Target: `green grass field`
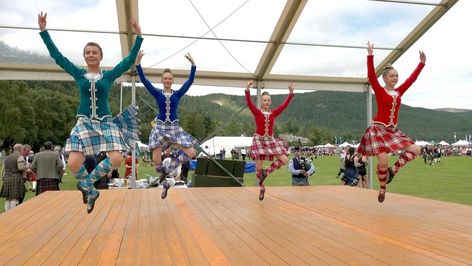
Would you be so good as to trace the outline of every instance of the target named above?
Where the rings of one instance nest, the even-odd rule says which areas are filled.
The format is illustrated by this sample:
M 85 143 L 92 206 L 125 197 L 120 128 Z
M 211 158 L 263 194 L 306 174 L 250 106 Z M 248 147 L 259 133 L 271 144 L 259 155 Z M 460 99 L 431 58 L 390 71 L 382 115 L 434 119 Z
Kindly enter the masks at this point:
M 471 169 L 472 157 L 443 157 L 442 162 L 432 166 L 426 165 L 420 157 L 403 168 L 388 187 L 388 191 L 396 193 L 458 203 L 472 205 L 472 182 Z M 335 177 L 339 168 L 339 157 L 334 156 L 332 157 L 320 157 L 314 161 L 316 172 L 310 179 L 311 186 L 328 185 L 340 185 L 340 180 Z M 291 186 L 291 177 L 286 167 L 283 167 L 270 175 L 266 182 L 267 186 Z M 68 170 L 60 186 L 60 190 L 74 190 L 76 185 L 74 178 Z M 145 178 L 145 174 L 156 175 L 153 167 L 141 163 L 139 170 L 139 178 Z M 255 173 L 247 173 L 244 177 L 244 182 L 246 186 L 255 186 Z M 3 212 L 4 207 L 4 198 L 0 198 L 0 212 Z M 31 199 L 35 194 L 27 191 L 26 200 Z M 375 176 L 374 181 L 374 189 L 378 189 L 378 183 Z M 123 165 L 120 170 L 120 176 L 123 176 L 124 170 Z M 391 157 L 391 165 L 396 158 Z M 190 179 L 193 172 L 188 173 Z M 266 162 L 265 167 L 270 163 Z

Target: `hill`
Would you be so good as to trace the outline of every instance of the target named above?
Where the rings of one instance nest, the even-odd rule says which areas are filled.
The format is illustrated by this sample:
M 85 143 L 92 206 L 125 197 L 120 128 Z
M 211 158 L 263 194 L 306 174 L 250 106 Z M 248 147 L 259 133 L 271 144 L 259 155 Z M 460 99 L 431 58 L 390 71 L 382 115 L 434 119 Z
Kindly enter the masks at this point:
M 332 92 L 319 91 L 296 95 L 290 105 L 277 120 L 279 132 L 289 133 L 309 137 L 306 133 L 306 128 L 312 127 L 330 132 L 335 135 L 344 136 L 348 142 L 350 137 L 356 140 L 362 135 L 367 125 L 366 102 L 366 95 L 358 93 Z M 458 113 L 411 107 L 403 104 L 400 111 L 399 127 L 414 139 L 423 140 L 440 140 L 453 141 L 454 131 L 459 136 L 472 133 L 472 111 Z M 182 103 L 188 109 L 216 115 L 219 120 L 226 121 L 234 111 L 245 105 L 244 98 L 240 96 L 230 96 L 222 94 L 216 94 L 207 96 L 191 97 L 185 97 Z M 241 121 L 254 120 L 247 109 L 237 118 Z M 272 95 L 273 106 L 279 105 L 286 96 L 282 95 Z M 376 104 L 374 99 L 373 106 L 375 115 L 376 109 Z M 216 102 L 225 103 L 217 106 Z
M 79 96 L 73 82 L 40 81 L 13 82 L 0 82 L 0 101 L 4 116 L 0 118 L 0 147 L 23 141 L 38 145 L 46 140 L 65 141 L 71 126 L 75 123 L 75 113 Z M 277 120 L 276 133 L 286 133 L 309 138 L 313 144 L 340 141 L 359 141 L 367 125 L 366 105 L 367 94 L 355 93 L 318 91 L 295 95 L 291 104 Z M 225 135 L 252 135 L 255 127 L 252 115 L 246 107 L 244 97 L 221 94 L 213 94 L 204 96 L 187 96 L 182 98 L 179 111 L 182 127 L 198 139 L 203 140 L 212 134 Z M 448 108 L 437 110 L 418 108 L 402 105 L 400 113 L 399 126 L 403 132 L 415 139 L 453 142 L 455 132 L 459 138 L 472 133 L 472 111 Z M 137 102 L 141 109 L 140 115 L 142 130 L 142 140 L 146 142 L 151 129 L 149 122 L 156 116 L 154 100 L 144 88 L 137 87 Z M 0 61 L 16 63 L 52 63 L 49 57 L 27 52 L 11 47 L 0 41 Z M 113 113 L 118 113 L 120 104 L 120 87 L 116 84 L 110 95 L 110 105 Z M 284 99 L 286 95 L 272 95 L 272 106 L 278 106 Z M 124 93 L 123 107 L 131 103 L 131 96 L 128 89 Z M 7 112 L 15 114 L 13 126 L 5 127 L 3 125 L 12 125 L 12 117 L 8 117 Z M 28 108 L 28 113 L 20 111 L 20 105 L 23 109 Z M 14 95 L 22 95 L 21 100 Z M 59 102 L 61 109 L 56 107 Z M 43 102 L 38 102 L 40 96 Z M 374 100 L 374 115 L 376 105 Z M 55 97 L 54 101 L 49 99 Z

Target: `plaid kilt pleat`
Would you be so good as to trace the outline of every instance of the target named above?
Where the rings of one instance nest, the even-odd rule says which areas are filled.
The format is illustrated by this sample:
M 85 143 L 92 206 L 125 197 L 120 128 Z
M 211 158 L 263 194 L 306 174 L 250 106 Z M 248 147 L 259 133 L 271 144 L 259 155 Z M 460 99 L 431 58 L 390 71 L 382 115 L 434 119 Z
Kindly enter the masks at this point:
M 414 142 L 400 130 L 395 127 L 386 127 L 382 124 L 374 123 L 367 128 L 362 138 L 358 148 L 358 152 L 364 155 L 369 156 L 374 156 L 380 153 L 392 153 L 401 149 L 407 146 L 414 144 Z
M 36 194 L 37 195 L 47 191 L 59 191 L 59 181 L 58 179 L 48 178 L 42 178 L 37 181 Z
M 0 192 L 0 197 L 3 198 L 7 198 L 11 199 L 16 198 L 23 198 L 24 195 L 26 190 L 24 183 L 23 178 L 5 178 Z
M 198 141 L 192 136 L 186 132 L 182 129 L 177 121 L 172 123 L 168 123 L 157 120 L 151 132 L 149 139 L 149 145 L 150 149 L 158 148 L 160 147 L 165 150 L 174 144 L 178 144 L 185 148 L 198 146 Z
M 250 155 L 253 160 L 267 160 L 272 161 L 275 156 L 284 155 L 288 155 L 287 149 L 285 148 L 284 141 L 277 139 L 273 137 L 264 137 L 256 134 L 253 138 Z
M 70 138 L 66 141 L 65 152 L 76 151 L 82 152 L 86 155 L 93 155 L 100 152 L 113 151 L 121 151 L 126 150 L 133 146 L 135 141 L 139 140 L 139 132 L 138 121 L 136 117 L 137 113 L 137 107 L 130 106 L 123 112 L 113 118 L 109 117 L 102 120 L 94 120 L 83 117 L 79 117 L 76 124 L 72 129 Z

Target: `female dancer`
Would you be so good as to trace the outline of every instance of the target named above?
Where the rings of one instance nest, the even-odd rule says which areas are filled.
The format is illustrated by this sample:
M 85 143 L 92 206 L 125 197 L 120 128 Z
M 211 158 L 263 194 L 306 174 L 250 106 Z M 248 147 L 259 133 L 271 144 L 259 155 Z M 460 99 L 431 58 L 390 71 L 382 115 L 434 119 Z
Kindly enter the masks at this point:
M 344 172 L 343 176 L 341 180 L 343 185 L 357 186 L 358 182 L 358 173 L 355 164 L 355 148 L 353 147 L 348 147 L 348 151 L 344 160 Z
M 378 196 L 378 201 L 382 202 L 385 200 L 386 186 L 398 172 L 400 168 L 420 154 L 420 148 L 410 138 L 405 135 L 397 128 L 398 118 L 398 114 L 401 103 L 401 97 L 417 78 L 421 71 L 425 65 L 426 57 L 423 51 L 419 51 L 420 57 L 420 62 L 409 78 L 401 85 L 397 88 L 394 88 L 398 81 L 398 73 L 391 65 L 387 65 L 382 74 L 383 79 L 386 87 L 382 87 L 378 82 L 374 67 L 373 58 L 373 51 L 374 47 L 373 43 L 368 42 L 367 47 L 368 52 L 367 61 L 368 77 L 375 94 L 377 105 L 377 113 L 371 125 L 367 128 L 358 148 L 358 152 L 366 156 L 377 156 L 378 161 L 377 168 L 377 174 L 380 184 L 380 190 Z M 393 168 L 388 167 L 388 153 L 392 153 L 402 149 L 400 157 L 394 164 Z
M 288 85 L 289 94 L 283 103 L 273 110 L 270 109 L 271 103 L 271 98 L 268 92 L 262 93 L 261 102 L 261 109 L 257 109 L 251 99 L 250 92 L 250 88 L 253 84 L 253 80 L 250 80 L 247 84 L 245 92 L 245 96 L 247 104 L 255 119 L 256 125 L 256 133 L 254 134 L 250 156 L 256 163 L 256 178 L 260 187 L 259 200 L 263 201 L 265 191 L 264 180 L 273 171 L 288 163 L 287 152 L 282 142 L 275 139 L 273 129 L 275 122 L 275 118 L 281 114 L 289 104 L 293 97 L 294 96 L 292 83 Z M 267 169 L 263 170 L 263 161 L 266 160 L 272 161 L 275 156 L 277 158 Z
M 78 119 L 76 125 L 72 128 L 70 137 L 67 141 L 65 151 L 69 153 L 68 165 L 78 181 L 77 187 L 82 192 L 83 200 L 87 205 L 87 212 L 91 214 L 96 200 L 99 196 L 99 192 L 93 187 L 93 183 L 109 172 L 113 168 L 119 167 L 123 159 L 121 151 L 126 150 L 138 140 L 137 109 L 131 105 L 124 112 L 113 118 L 108 104 L 109 92 L 112 87 L 113 82 L 132 66 L 143 40 L 140 27 L 136 22 L 132 21 L 134 31 L 138 35 L 129 55 L 112 69 L 107 71 L 101 70 L 100 65 L 103 55 L 101 47 L 96 43 L 90 42 L 85 45 L 83 52 L 84 59 L 87 65 L 86 69 L 78 67 L 63 56 L 53 42 L 46 28 L 47 13 L 38 14 L 38 22 L 40 30 L 40 35 L 48 50 L 50 55 L 60 67 L 73 77 L 79 89 L 80 101 L 77 113 Z M 108 152 L 108 157 L 97 165 L 89 175 L 83 164 L 86 155 L 92 155 L 100 152 Z
M 177 114 L 178 105 L 180 100 L 189 89 L 193 82 L 195 77 L 196 67 L 195 63 L 191 55 L 187 53 L 185 57 L 191 64 L 191 70 L 188 80 L 184 83 L 180 89 L 176 91 L 172 90 L 173 79 L 173 75 L 170 69 L 165 69 L 162 75 L 161 80 L 164 90 L 156 89 L 145 76 L 141 64 L 141 60 L 144 54 L 141 50 L 136 58 L 136 66 L 141 81 L 149 92 L 153 95 L 156 101 L 159 111 L 149 138 L 149 146 L 152 150 L 153 162 L 160 177 L 158 182 L 163 183 L 163 190 L 160 198 L 165 199 L 170 185 L 166 180 L 167 172 L 170 172 L 184 161 L 185 155 L 192 159 L 197 154 L 193 147 L 198 145 L 198 141 L 193 137 L 182 129 L 179 124 Z M 183 151 L 185 154 L 173 159 L 170 168 L 166 171 L 162 164 L 162 160 L 161 156 L 163 150 L 167 150 L 172 145 Z
M 362 154 L 356 153 L 354 162 L 357 169 L 358 175 L 360 179 L 360 186 L 363 188 L 368 188 L 368 185 L 369 179 L 367 175 L 367 163 L 368 165 L 367 157 L 363 156 Z

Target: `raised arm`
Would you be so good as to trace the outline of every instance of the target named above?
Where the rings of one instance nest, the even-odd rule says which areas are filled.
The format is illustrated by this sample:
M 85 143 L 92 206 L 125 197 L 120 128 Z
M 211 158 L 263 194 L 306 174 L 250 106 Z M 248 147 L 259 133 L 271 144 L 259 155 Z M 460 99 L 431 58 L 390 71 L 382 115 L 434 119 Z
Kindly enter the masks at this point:
M 155 88 L 149 80 L 145 77 L 144 72 L 141 66 L 141 60 L 144 54 L 142 51 L 139 51 L 139 52 L 136 59 L 136 68 L 141 81 L 150 94 L 154 96 L 157 99 L 158 96 L 161 92 Z
M 372 88 L 376 94 L 377 93 L 378 93 L 382 87 L 378 81 L 374 66 L 374 58 L 373 54 L 374 44 L 369 41 L 367 44 L 367 49 L 368 53 L 367 60 L 367 66 L 368 78 Z
M 56 64 L 60 66 L 63 70 L 74 78 L 74 79 L 82 75 L 86 71 L 76 66 L 69 60 L 65 57 L 62 54 L 55 45 L 50 36 L 46 28 L 47 24 L 47 13 L 41 12 L 38 16 L 38 23 L 40 31 L 40 35 L 43 41 L 47 48 L 50 55 L 54 60 Z
M 128 56 L 126 57 L 119 63 L 110 71 L 112 80 L 114 80 L 121 76 L 125 71 L 129 70 L 131 66 L 135 63 L 136 58 L 141 46 L 143 39 L 141 35 L 141 29 L 139 24 L 134 20 L 132 20 L 132 24 L 134 32 L 138 35 L 137 36 Z
M 420 57 L 420 62 L 416 68 L 413 72 L 405 81 L 402 85 L 398 87 L 398 91 L 400 95 L 403 95 L 410 86 L 414 83 L 421 72 L 425 65 L 426 60 L 426 56 L 424 52 L 423 51 L 419 51 Z
M 247 84 L 245 91 L 245 97 L 247 105 L 251 112 L 254 114 L 257 112 L 257 108 L 254 104 L 251 98 L 250 91 L 250 87 L 252 87 L 254 81 L 252 80 L 250 80 Z
M 188 52 L 185 56 L 185 57 L 191 64 L 191 69 L 188 80 L 183 84 L 181 88 L 177 91 L 174 93 L 178 96 L 181 97 L 188 91 L 190 87 L 193 83 L 195 76 L 196 70 L 196 66 L 194 60 L 190 54 Z
M 286 109 L 293 98 L 294 95 L 293 90 L 293 85 L 291 82 L 288 86 L 289 92 L 288 96 L 286 98 L 283 103 L 274 109 L 273 108 L 272 112 L 276 118 L 279 115 Z

